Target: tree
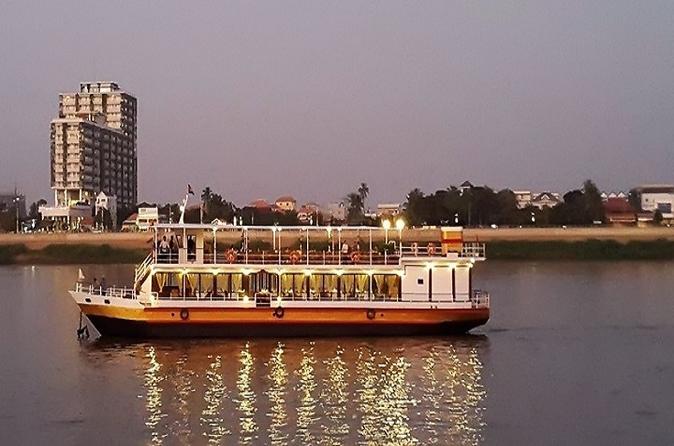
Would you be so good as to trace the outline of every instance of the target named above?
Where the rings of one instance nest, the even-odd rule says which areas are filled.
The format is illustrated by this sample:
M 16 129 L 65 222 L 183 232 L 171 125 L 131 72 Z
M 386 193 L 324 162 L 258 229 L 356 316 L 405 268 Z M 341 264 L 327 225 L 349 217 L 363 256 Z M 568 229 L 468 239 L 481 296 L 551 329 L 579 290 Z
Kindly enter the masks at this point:
M 38 201 L 31 204 L 29 208 L 29 218 L 34 219 L 40 219 L 39 209 L 41 206 L 45 206 L 48 202 L 44 199 L 39 199 Z
M 603 202 L 600 191 L 592 181 L 588 179 L 583 184 L 583 192 L 585 216 L 586 225 L 598 221 L 605 222 L 605 212 Z
M 362 195 L 356 192 L 352 192 L 346 196 L 345 200 L 347 207 L 347 224 L 353 225 L 362 224 L 364 217 L 364 203 Z
M 365 206 L 366 200 L 369 194 L 369 188 L 367 184 L 363 182 L 362 182 L 359 187 L 358 186 L 357 192 L 360 196 L 363 204 L 363 209 Z
M 629 190 L 628 197 L 628 202 L 632 208 L 633 209 L 638 212 L 642 212 L 641 201 L 641 195 L 639 189 L 634 188 Z
M 405 209 L 406 219 L 411 226 L 418 226 L 426 224 L 429 216 L 427 211 L 428 209 L 424 193 L 418 188 L 416 188 L 409 192 L 406 198 Z
M 211 188 L 208 186 L 203 189 L 203 190 L 201 194 L 202 208 L 204 213 L 208 215 L 208 206 L 211 200 L 213 194 Z

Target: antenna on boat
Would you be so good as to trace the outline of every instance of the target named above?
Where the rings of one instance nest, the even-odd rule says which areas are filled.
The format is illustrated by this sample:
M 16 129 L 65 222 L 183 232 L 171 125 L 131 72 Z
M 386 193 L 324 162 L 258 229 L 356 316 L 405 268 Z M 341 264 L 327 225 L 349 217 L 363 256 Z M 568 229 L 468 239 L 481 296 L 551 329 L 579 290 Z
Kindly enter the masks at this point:
M 189 183 L 187 186 L 187 191 L 181 207 L 181 214 L 179 222 L 180 224 L 184 224 L 184 218 L 188 200 L 189 194 L 194 195 L 194 191 Z

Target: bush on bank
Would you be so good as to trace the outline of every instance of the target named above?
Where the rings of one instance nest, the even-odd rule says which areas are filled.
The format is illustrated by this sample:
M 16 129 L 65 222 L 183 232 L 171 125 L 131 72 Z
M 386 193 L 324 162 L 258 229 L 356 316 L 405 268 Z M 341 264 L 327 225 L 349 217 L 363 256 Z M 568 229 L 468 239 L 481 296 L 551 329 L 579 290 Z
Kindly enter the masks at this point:
M 574 242 L 556 241 L 495 241 L 487 243 L 487 258 L 492 260 L 496 259 L 511 260 L 674 260 L 674 241 L 662 240 L 651 241 L 634 241 L 623 243 L 612 240 L 591 240 Z M 146 257 L 147 251 L 143 249 L 129 249 L 112 247 L 108 244 L 98 245 L 76 244 L 51 244 L 39 250 L 30 250 L 23 244 L 11 244 L 9 245 L 0 245 L 0 264 L 92 264 L 139 263 Z
M 9 245 L 0 245 L 0 264 L 10 264 L 14 263 L 17 256 L 24 253 L 28 251 L 26 246 L 23 244 L 13 244 Z
M 625 243 L 621 243 L 614 240 L 591 240 L 574 242 L 556 241 L 495 241 L 487 244 L 487 259 L 529 260 L 667 260 L 674 260 L 674 241 L 662 240 L 649 241 L 632 241 Z

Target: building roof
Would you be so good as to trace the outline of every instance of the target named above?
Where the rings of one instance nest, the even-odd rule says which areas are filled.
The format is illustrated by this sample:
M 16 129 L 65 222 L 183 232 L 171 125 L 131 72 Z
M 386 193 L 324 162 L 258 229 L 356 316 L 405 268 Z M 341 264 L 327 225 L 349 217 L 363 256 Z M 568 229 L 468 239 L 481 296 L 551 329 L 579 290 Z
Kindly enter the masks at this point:
M 643 194 L 644 193 L 674 193 L 674 185 L 660 184 L 655 184 L 653 185 L 643 185 L 639 187 L 639 191 Z
M 289 202 L 296 203 L 296 201 L 294 197 L 287 195 L 286 196 L 282 196 L 276 199 L 275 203 L 284 202 Z
M 138 215 L 137 213 L 133 213 L 125 220 L 124 220 L 123 224 L 136 224 L 137 219 Z
M 551 192 L 544 192 L 537 194 L 533 199 L 533 201 L 547 200 L 556 201 L 560 201 L 558 197 L 554 194 Z
M 462 188 L 472 188 L 474 187 L 472 183 L 471 182 L 466 180 L 459 186 Z
M 270 208 L 270 204 L 264 199 L 257 199 L 248 204 L 250 205 L 248 206 L 260 209 L 261 208 Z

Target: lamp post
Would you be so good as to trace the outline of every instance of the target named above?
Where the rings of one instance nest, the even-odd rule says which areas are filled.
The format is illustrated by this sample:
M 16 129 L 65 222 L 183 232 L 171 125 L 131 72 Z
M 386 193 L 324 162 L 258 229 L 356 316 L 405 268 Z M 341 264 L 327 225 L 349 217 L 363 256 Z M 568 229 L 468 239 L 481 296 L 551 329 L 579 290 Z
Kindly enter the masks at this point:
M 19 231 L 19 205 L 20 197 L 18 196 L 17 195 L 14 199 L 16 215 L 16 232 L 18 235 Z
M 535 215 L 535 214 L 532 210 L 531 214 L 531 218 L 532 224 L 536 225 L 535 224 L 535 220 L 536 222 Z
M 391 227 L 391 223 L 390 220 L 386 219 L 384 221 L 383 219 L 382 225 L 385 232 L 385 244 L 388 245 L 388 232 Z
M 402 218 L 398 218 L 396 221 L 396 227 L 399 233 L 399 245 L 401 256 L 402 254 L 402 232 L 405 227 L 405 222 Z
M 454 221 L 455 225 L 458 225 L 459 221 L 459 217 L 458 212 L 454 214 Z

